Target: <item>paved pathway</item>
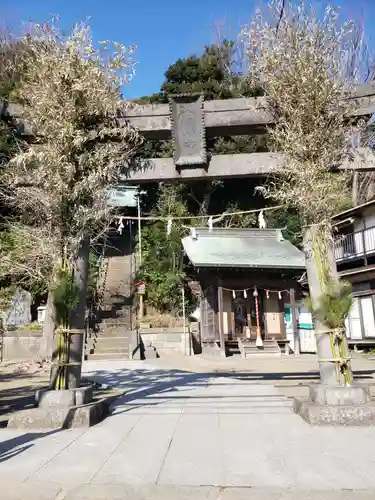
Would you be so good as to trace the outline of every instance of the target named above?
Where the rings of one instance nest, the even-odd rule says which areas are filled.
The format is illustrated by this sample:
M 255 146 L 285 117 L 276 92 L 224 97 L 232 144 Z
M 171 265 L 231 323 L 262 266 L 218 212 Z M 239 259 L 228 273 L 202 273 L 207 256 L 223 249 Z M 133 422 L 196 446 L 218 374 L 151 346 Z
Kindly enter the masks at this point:
M 375 428 L 312 428 L 291 411 L 289 400 L 282 396 L 272 385 L 220 376 L 209 376 L 202 373 L 189 373 L 173 369 L 152 367 L 141 362 L 102 363 L 85 365 L 88 374 L 99 381 L 132 390 L 116 402 L 112 416 L 97 426 L 86 430 L 71 430 L 56 432 L 20 432 L 6 429 L 0 430 L 0 484 L 23 482 L 25 487 L 44 484 L 57 488 L 63 485 L 90 485 L 100 491 L 100 486 L 109 485 L 116 491 L 127 491 L 124 485 L 189 486 L 243 487 L 306 490 L 375 489 L 375 455 L 374 450 Z M 224 498 L 213 488 L 204 491 L 214 491 L 204 498 Z M 350 496 L 328 496 L 323 492 L 314 498 L 355 498 Z M 286 496 L 281 498 L 309 498 L 309 496 Z M 364 490 L 358 498 L 370 498 Z M 263 498 L 280 498 L 279 494 Z M 97 498 L 81 495 L 76 498 Z M 9 500 L 1 494 L 0 499 Z M 128 496 L 112 498 L 132 498 Z

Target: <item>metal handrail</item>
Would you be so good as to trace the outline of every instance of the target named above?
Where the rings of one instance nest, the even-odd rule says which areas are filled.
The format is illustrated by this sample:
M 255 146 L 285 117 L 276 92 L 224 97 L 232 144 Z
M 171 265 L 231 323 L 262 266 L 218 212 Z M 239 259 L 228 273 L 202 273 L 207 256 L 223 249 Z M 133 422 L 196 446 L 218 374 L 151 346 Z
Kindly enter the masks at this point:
M 99 259 L 99 268 L 98 279 L 96 285 L 96 290 L 94 303 L 90 304 L 90 308 L 86 317 L 85 326 L 86 331 L 85 336 L 85 355 L 89 354 L 89 351 L 91 347 L 91 342 L 88 342 L 93 338 L 92 334 L 96 333 L 92 328 L 92 322 L 97 323 L 98 319 L 98 315 L 101 311 L 103 306 L 108 270 L 108 263 L 105 258 L 105 254 L 107 245 L 107 235 L 104 235 L 104 241 Z
M 345 261 L 357 258 L 363 258 L 365 261 L 365 265 L 367 265 L 367 257 L 371 254 L 375 254 L 375 226 L 370 226 L 370 227 L 358 230 L 348 234 L 343 234 L 335 238 L 334 245 L 334 252 L 336 261 Z

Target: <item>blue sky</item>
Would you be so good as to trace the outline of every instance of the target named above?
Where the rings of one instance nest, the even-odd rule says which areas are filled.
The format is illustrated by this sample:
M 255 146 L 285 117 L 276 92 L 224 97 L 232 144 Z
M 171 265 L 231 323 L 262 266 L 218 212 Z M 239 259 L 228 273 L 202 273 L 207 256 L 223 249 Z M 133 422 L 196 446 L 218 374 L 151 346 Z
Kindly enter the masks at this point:
M 225 36 L 236 36 L 240 26 L 248 22 L 256 6 L 266 4 L 266 0 L 115 0 L 0 0 L 0 19 L 9 26 L 16 26 L 22 21 L 49 21 L 53 15 L 59 15 L 62 27 L 69 27 L 76 22 L 90 17 L 94 36 L 96 40 L 108 39 L 138 46 L 138 60 L 137 73 L 132 84 L 125 91 L 126 98 L 150 94 L 158 91 L 168 65 L 174 62 L 177 58 L 201 52 L 203 47 L 217 39 L 217 30 L 214 26 L 220 26 Z M 336 0 L 342 5 L 348 15 L 357 17 L 363 14 L 369 32 L 375 25 L 375 0 Z

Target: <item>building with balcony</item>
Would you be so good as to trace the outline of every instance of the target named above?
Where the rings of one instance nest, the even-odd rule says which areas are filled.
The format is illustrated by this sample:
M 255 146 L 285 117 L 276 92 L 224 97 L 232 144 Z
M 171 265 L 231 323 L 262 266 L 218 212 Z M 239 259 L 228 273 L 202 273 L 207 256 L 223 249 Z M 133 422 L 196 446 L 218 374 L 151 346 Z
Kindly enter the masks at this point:
M 375 199 L 366 203 L 343 212 L 333 217 L 334 233 L 334 250 L 337 267 L 341 277 L 351 283 L 353 288 L 353 304 L 347 320 L 347 334 L 350 344 L 358 345 L 365 344 L 370 345 L 375 343 Z

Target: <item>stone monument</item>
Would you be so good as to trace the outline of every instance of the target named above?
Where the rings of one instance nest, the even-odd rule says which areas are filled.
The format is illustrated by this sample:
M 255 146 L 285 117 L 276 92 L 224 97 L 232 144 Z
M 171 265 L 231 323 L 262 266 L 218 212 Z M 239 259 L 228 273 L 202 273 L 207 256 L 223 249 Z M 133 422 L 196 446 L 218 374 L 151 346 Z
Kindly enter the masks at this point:
M 30 293 L 22 289 L 18 289 L 15 293 L 12 298 L 12 304 L 10 308 L 5 315 L 5 320 L 7 327 L 16 327 L 30 323 L 32 319 L 31 316 L 31 311 L 32 297 Z

